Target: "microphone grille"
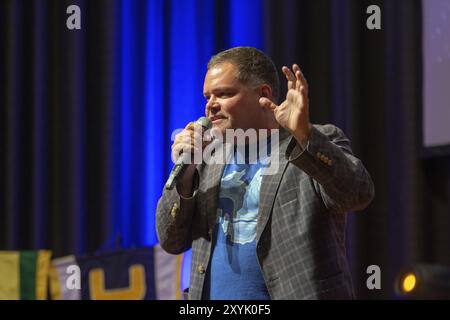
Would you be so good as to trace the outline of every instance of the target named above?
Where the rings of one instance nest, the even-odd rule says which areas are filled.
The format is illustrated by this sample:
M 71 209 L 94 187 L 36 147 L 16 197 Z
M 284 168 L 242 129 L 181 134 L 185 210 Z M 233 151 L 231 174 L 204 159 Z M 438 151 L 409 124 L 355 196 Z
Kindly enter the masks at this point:
M 209 129 L 211 127 L 212 123 L 210 119 L 206 117 L 201 117 L 197 120 L 197 124 L 199 124 L 206 129 Z

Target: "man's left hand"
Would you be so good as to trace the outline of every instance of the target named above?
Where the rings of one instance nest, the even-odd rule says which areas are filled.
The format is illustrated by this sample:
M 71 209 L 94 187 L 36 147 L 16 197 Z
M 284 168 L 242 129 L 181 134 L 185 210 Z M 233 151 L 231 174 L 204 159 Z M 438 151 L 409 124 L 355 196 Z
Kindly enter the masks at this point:
M 307 144 L 310 131 L 312 126 L 309 120 L 308 84 L 301 71 L 298 65 L 294 63 L 292 71 L 287 66 L 283 66 L 282 70 L 286 77 L 288 90 L 285 101 L 278 106 L 267 98 L 260 98 L 259 102 L 262 106 L 267 107 L 273 110 L 276 119 L 279 124 L 290 132 L 305 149 Z

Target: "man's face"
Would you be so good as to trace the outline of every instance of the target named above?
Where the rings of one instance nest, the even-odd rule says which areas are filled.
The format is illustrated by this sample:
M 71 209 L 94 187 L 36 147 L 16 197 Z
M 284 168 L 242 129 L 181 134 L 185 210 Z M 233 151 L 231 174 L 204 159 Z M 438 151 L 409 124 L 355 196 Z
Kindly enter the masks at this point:
M 213 128 L 217 128 L 224 134 L 226 129 L 241 129 L 246 130 L 250 128 L 258 129 L 264 127 L 263 109 L 259 103 L 260 95 L 257 88 L 252 88 L 240 82 L 236 77 L 237 68 L 232 64 L 226 62 L 209 69 L 205 77 L 204 86 L 204 95 L 207 101 L 205 109 L 205 114 L 212 122 Z

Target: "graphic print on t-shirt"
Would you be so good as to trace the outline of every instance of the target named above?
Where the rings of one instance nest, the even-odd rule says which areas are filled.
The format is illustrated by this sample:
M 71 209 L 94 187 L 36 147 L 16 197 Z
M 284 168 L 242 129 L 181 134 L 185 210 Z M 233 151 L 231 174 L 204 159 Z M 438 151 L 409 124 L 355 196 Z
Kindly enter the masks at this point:
M 219 224 L 230 243 L 245 244 L 253 241 L 256 237 L 256 230 L 258 214 L 259 196 L 259 189 L 261 182 L 262 174 L 262 167 L 258 166 L 240 165 L 234 165 L 223 177 L 221 183 L 221 188 L 219 197 L 221 205 L 218 209 L 219 213 Z

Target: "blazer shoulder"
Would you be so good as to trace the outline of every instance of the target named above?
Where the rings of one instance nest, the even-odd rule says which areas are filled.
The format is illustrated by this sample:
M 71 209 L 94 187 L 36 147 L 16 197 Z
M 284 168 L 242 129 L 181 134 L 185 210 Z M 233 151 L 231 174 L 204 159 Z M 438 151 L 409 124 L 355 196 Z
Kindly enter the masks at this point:
M 339 138 L 343 138 L 348 139 L 346 135 L 343 131 L 343 130 L 336 126 L 332 124 L 325 124 L 321 125 L 317 124 L 314 124 L 313 127 L 323 134 L 331 138 L 332 139 Z

